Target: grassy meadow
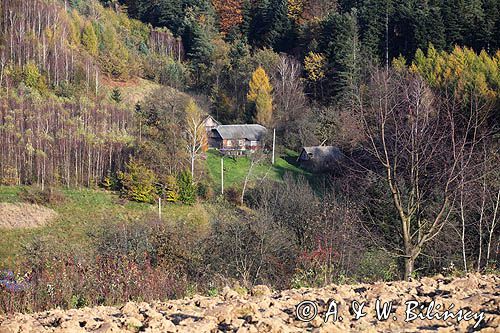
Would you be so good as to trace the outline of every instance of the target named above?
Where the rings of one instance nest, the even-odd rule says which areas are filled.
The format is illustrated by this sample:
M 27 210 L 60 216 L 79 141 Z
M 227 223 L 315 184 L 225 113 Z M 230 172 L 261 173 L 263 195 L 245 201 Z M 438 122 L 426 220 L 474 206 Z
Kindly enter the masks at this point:
M 19 229 L 0 229 L 0 270 L 15 267 L 22 260 L 23 246 L 35 235 L 49 240 L 55 246 L 78 249 L 84 251 L 91 240 L 90 234 L 107 223 L 114 222 L 132 223 L 148 217 L 156 217 L 158 213 L 157 206 L 144 203 L 139 203 L 121 199 L 118 194 L 101 190 L 81 189 L 61 189 L 65 200 L 60 203 L 47 205 L 58 213 L 57 218 L 43 227 Z M 208 221 L 207 213 L 201 204 L 197 204 L 193 207 L 176 204 L 163 204 L 162 209 L 162 217 L 167 221 L 171 222 L 181 221 L 194 224 Z M 17 203 L 22 202 L 18 194 L 23 187 L 5 186 L 0 186 L 0 202 Z
M 311 174 L 303 170 L 296 165 L 297 154 L 288 149 L 284 157 L 277 156 L 274 166 L 270 162 L 270 157 L 267 156 L 254 165 L 249 177 L 250 182 L 259 181 L 266 179 L 277 180 L 281 180 L 284 174 L 288 172 L 310 176 Z M 236 187 L 241 187 L 250 170 L 251 164 L 251 157 L 224 157 L 224 184 L 225 188 Z M 219 152 L 215 150 L 209 150 L 206 155 L 207 157 L 207 166 L 211 181 L 215 185 L 214 190 L 220 190 L 221 184 L 221 156 Z

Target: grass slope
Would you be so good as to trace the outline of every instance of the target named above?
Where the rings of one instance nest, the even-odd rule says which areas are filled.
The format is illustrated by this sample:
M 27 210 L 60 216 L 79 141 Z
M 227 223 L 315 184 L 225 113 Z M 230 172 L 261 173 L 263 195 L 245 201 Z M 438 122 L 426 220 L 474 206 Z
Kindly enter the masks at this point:
M 250 181 L 254 181 L 266 179 L 270 179 L 280 181 L 285 173 L 290 172 L 296 174 L 301 174 L 307 176 L 311 176 L 311 174 L 293 164 L 297 157 L 295 153 L 291 151 L 287 151 L 285 156 L 277 158 L 275 164 L 271 165 L 270 161 L 266 159 L 255 165 L 249 177 Z M 240 157 L 236 158 L 228 157 L 224 157 L 224 184 L 225 188 L 234 187 L 242 187 L 251 165 L 251 159 L 248 157 Z M 215 190 L 219 190 L 221 186 L 221 156 L 219 152 L 215 150 L 209 150 L 207 153 L 207 167 L 213 184 L 215 184 Z
M 0 229 L 0 270 L 15 267 L 21 259 L 22 248 L 32 237 L 37 236 L 49 239 L 53 245 L 76 249 L 84 251 L 90 240 L 88 233 L 107 223 L 117 222 L 132 223 L 148 218 L 153 218 L 157 216 L 157 206 L 121 200 L 118 195 L 104 191 L 85 189 L 64 189 L 64 202 L 48 206 L 58 213 L 58 217 L 54 221 L 43 227 L 27 229 Z M 162 210 L 163 219 L 172 223 L 181 221 L 189 223 L 202 223 L 208 221 L 207 213 L 202 205 L 188 206 L 173 204 L 165 204 Z M 18 195 L 22 187 L 0 186 L 0 202 L 6 202 L 13 203 L 20 202 Z

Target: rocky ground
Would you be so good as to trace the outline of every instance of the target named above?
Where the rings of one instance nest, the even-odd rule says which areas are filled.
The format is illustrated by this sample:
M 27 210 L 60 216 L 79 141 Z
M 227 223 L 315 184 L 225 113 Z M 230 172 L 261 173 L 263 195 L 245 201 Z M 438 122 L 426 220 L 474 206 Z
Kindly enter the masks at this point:
M 151 304 L 130 302 L 121 307 L 100 307 L 69 310 L 56 310 L 33 314 L 21 314 L 0 318 L 0 333 L 25 332 L 194 332 L 391 332 L 423 332 L 427 331 L 450 332 L 500 332 L 500 276 L 469 275 L 464 278 L 451 279 L 440 276 L 433 278 L 424 278 L 420 281 L 349 285 L 333 285 L 320 289 L 302 289 L 273 292 L 264 286 L 256 286 L 249 295 L 241 295 L 229 288 L 225 288 L 219 297 L 198 296 L 187 299 Z M 377 298 L 380 304 L 392 302 L 393 309 L 387 312 L 388 320 L 376 320 Z M 412 300 L 425 307 L 420 313 L 413 307 L 417 304 Z M 439 318 L 447 311 L 456 317 Z M 411 320 L 419 314 L 427 319 Z M 362 313 L 367 315 L 356 320 L 355 316 Z M 329 310 L 328 323 L 323 322 Z M 316 307 L 319 314 L 313 319 Z M 312 301 L 297 307 L 303 301 Z

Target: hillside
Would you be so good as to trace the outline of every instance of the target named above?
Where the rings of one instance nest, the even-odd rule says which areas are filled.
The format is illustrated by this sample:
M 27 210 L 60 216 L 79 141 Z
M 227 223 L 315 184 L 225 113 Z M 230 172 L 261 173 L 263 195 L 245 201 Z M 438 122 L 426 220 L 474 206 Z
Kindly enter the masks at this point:
M 25 260 L 26 252 L 25 246 L 34 239 L 42 239 L 51 245 L 52 250 L 65 252 L 74 249 L 82 254 L 87 253 L 90 249 L 91 234 L 111 223 L 133 224 L 135 221 L 153 219 L 158 216 L 157 207 L 143 203 L 130 202 L 126 200 L 122 200 L 116 193 L 99 190 L 80 189 L 69 189 L 61 190 L 59 194 L 60 199 L 41 205 L 33 205 L 24 203 L 22 197 L 18 194 L 28 189 L 21 187 L 10 187 L 0 186 L 0 209 L 6 204 L 7 210 L 0 212 L 0 228 L 2 235 L 0 242 L 0 271 L 19 266 Z M 163 217 L 171 223 L 206 224 L 208 219 L 205 209 L 200 204 L 193 207 L 172 204 L 163 206 Z M 42 219 L 45 215 L 49 215 L 50 219 L 34 228 L 36 223 Z M 26 207 L 22 213 L 9 214 L 9 210 L 18 211 L 19 207 Z M 36 214 L 36 220 L 29 214 Z M 10 224 L 14 224 L 17 228 L 12 228 Z
M 472 274 L 461 278 L 425 278 L 420 281 L 383 283 L 355 285 L 331 285 L 321 289 L 303 289 L 272 292 L 267 286 L 255 286 L 249 295 L 240 293 L 226 287 L 219 295 L 211 297 L 196 296 L 175 301 L 148 303 L 127 303 L 121 307 L 107 307 L 85 308 L 67 311 L 55 310 L 33 314 L 18 314 L 0 318 L 0 333 L 32 332 L 158 332 L 258 332 L 277 333 L 310 331 L 315 332 L 455 332 L 477 331 L 482 332 L 497 332 L 500 328 L 498 293 L 500 289 L 499 276 Z M 413 319 L 417 311 L 405 306 L 406 301 L 414 301 L 429 306 L 432 301 L 441 306 L 429 310 L 432 317 L 447 310 L 457 315 L 460 310 L 471 312 L 467 320 Z M 313 301 L 319 309 L 318 317 L 308 322 L 298 321 L 296 306 L 307 299 Z M 384 302 L 393 302 L 394 308 L 388 321 L 376 320 L 376 298 Z M 367 315 L 354 321 L 354 313 L 348 311 L 352 301 L 366 304 L 363 310 Z M 326 324 L 323 320 L 333 300 L 338 306 L 338 320 L 333 323 L 334 313 Z M 411 321 L 405 323 L 406 313 L 410 315 Z
M 451 297 L 465 307 L 469 302 L 490 312 L 498 311 L 498 280 L 493 275 L 500 269 L 500 1 L 494 0 L 9 0 L 0 0 L 0 316 L 26 313 L 26 324 L 62 330 L 63 324 L 89 330 L 152 327 L 156 325 L 189 326 L 223 330 L 277 330 L 285 323 L 297 331 L 304 328 L 290 318 L 302 287 L 325 303 L 319 292 L 335 297 L 331 284 L 387 282 L 370 286 L 336 286 L 339 293 L 369 299 L 388 290 L 388 297 L 417 297 L 428 302 L 434 296 L 446 303 Z M 343 329 L 403 330 L 401 321 L 377 323 L 367 318 L 341 324 Z M 127 309 L 108 308 L 128 302 L 151 303 L 152 318 L 119 319 Z M 229 284 L 241 293 L 261 284 L 283 292 L 264 298 L 267 304 L 223 288 Z M 242 311 L 237 302 L 250 302 L 251 316 L 231 313 L 228 320 L 210 318 L 210 311 Z M 180 317 L 171 312 L 160 318 L 157 299 L 179 307 Z M 408 330 L 446 329 L 435 323 L 408 323 Z M 104 318 L 74 321 L 72 316 L 102 310 Z M 468 279 L 424 278 L 437 275 L 464 276 Z M 424 284 L 398 282 L 421 277 Z M 469 330 L 464 322 L 450 330 Z M 213 298 L 181 299 L 198 294 Z M 53 316 L 41 313 L 58 307 Z M 499 330 L 495 317 L 490 328 Z M 207 320 L 192 318 L 197 312 Z

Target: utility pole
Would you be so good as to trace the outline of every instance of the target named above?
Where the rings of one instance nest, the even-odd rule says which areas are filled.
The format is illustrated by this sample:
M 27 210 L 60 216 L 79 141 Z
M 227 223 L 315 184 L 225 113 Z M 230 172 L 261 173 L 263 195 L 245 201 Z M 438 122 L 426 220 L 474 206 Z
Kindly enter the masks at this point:
M 273 139 L 272 156 L 272 165 L 276 164 L 275 163 L 275 149 L 276 135 L 276 131 L 274 128 L 273 133 Z
M 158 206 L 158 210 L 159 218 L 161 221 L 162 217 L 162 204 L 161 200 L 162 201 L 161 197 L 159 197 Z
M 221 158 L 221 193 L 224 194 L 224 164 L 223 155 Z

